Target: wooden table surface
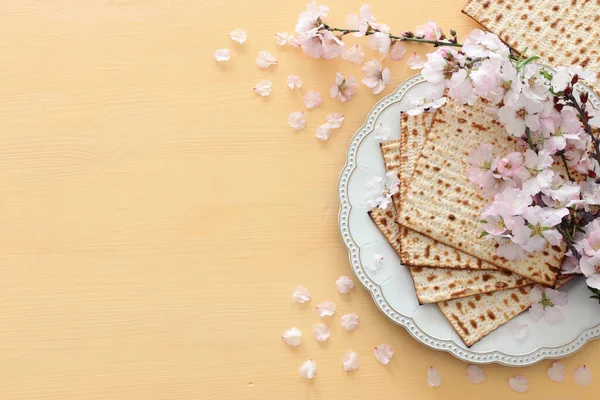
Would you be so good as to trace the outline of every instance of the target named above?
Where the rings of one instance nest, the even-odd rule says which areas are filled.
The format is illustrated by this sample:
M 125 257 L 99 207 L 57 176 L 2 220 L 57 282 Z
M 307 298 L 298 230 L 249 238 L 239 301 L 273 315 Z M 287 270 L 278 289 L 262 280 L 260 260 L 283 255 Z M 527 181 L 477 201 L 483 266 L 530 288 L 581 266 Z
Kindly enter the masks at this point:
M 307 0 L 268 1 L 264 0 L 195 1 L 191 0 L 19 0 L 0 3 L 0 64 L 3 72 L 0 99 L 0 262 L 2 285 L 0 292 L 0 399 L 180 399 L 417 399 L 592 398 L 595 384 L 586 388 L 573 385 L 571 372 L 586 362 L 600 380 L 600 343 L 590 343 L 583 351 L 563 361 L 569 373 L 565 384 L 550 383 L 545 374 L 549 361 L 522 370 L 488 365 L 486 383 L 475 387 L 466 380 L 466 364 L 416 343 L 408 333 L 385 318 L 362 287 L 345 297 L 336 292 L 334 282 L 341 274 L 351 275 L 346 252 L 337 229 L 338 204 L 336 186 L 349 141 L 373 104 L 413 73 L 404 62 L 386 62 L 392 72 L 392 84 L 378 97 L 362 86 L 351 103 L 342 104 L 327 97 L 337 71 L 363 78 L 359 68 L 346 62 L 313 60 L 295 49 L 275 46 L 274 32 L 291 31 Z M 455 28 L 461 37 L 477 25 L 459 12 L 465 0 L 403 0 L 395 2 L 372 1 L 372 12 L 398 32 L 434 18 L 446 29 Z M 330 341 L 318 345 L 309 331 L 318 319 L 312 307 L 326 298 L 338 304 Z M 287 113 L 303 110 L 302 92 L 318 89 L 325 99 L 322 107 L 308 112 L 308 127 L 296 133 L 287 126 Z M 346 114 L 344 125 L 327 143 L 316 140 L 313 131 L 330 111 Z M 348 12 L 358 12 L 360 0 L 332 0 L 329 20 L 342 25 Z M 372 354 L 373 345 L 389 342 L 397 352 L 389 367 L 378 364 Z M 306 308 L 292 305 L 289 297 L 298 283 L 308 287 L 314 299 Z M 349 374 L 342 370 L 341 355 L 350 348 L 361 354 L 361 369 Z M 302 344 L 293 350 L 281 342 L 280 333 L 294 325 L 304 333 Z M 510 391 L 506 379 L 519 373 L 529 378 L 530 390 L 521 396 Z M 311 357 L 318 363 L 319 375 L 314 381 L 303 380 L 297 371 L 301 363 Z M 350 334 L 338 324 L 341 313 L 358 312 L 362 326 Z M 254 60 L 259 50 L 270 50 L 280 62 L 269 70 L 258 69 Z M 442 387 L 433 390 L 424 384 L 428 365 L 435 365 L 443 377 Z M 273 80 L 272 96 L 262 99 L 251 91 L 258 79 Z M 211 52 L 222 47 L 232 47 L 232 59 L 226 64 L 215 63 Z M 226 34 L 237 27 L 248 31 L 248 40 L 242 47 L 231 41 Z M 303 90 L 292 92 L 284 85 L 287 74 L 298 74 L 304 81 Z M 411 46 L 424 54 L 430 48 Z

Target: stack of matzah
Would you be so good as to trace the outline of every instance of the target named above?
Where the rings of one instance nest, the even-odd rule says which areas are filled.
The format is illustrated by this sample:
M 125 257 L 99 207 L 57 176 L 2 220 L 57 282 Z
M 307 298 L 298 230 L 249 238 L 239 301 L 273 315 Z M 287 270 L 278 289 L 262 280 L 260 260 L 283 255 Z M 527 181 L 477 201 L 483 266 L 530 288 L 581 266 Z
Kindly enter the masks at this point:
M 485 112 L 486 105 L 465 106 L 449 101 L 435 113 L 426 113 L 419 116 L 401 115 L 401 139 L 381 144 L 381 148 L 386 169 L 397 174 L 401 183 L 399 193 L 387 209 L 374 208 L 368 214 L 401 258 L 402 264 L 408 268 L 413 279 L 417 296 L 420 304 L 436 303 L 468 347 L 530 307 L 528 295 L 532 285 L 541 284 L 551 287 L 559 285 L 559 274 L 565 248 L 548 246 L 543 252 L 535 253 L 524 259 L 510 262 L 495 255 L 495 242 L 481 237 L 480 214 L 489 201 L 483 197 L 479 189 L 466 179 L 467 154 L 484 143 L 493 143 L 499 153 L 506 154 L 516 150 L 516 142 L 507 135 L 504 128 Z

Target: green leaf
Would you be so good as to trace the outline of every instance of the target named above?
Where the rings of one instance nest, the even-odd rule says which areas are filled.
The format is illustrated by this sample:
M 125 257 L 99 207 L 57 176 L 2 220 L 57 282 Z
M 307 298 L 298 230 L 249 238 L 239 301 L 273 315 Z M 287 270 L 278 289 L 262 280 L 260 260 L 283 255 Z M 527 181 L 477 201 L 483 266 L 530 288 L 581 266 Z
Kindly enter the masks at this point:
M 541 75 L 545 78 L 551 81 L 553 79 L 553 75 L 545 69 L 540 69 L 540 75 Z
M 520 70 L 530 63 L 539 59 L 541 58 L 538 56 L 532 56 L 519 63 L 517 67 L 517 70 Z
M 479 238 L 482 238 L 488 235 L 489 233 L 484 231 L 484 233 L 483 231 Z

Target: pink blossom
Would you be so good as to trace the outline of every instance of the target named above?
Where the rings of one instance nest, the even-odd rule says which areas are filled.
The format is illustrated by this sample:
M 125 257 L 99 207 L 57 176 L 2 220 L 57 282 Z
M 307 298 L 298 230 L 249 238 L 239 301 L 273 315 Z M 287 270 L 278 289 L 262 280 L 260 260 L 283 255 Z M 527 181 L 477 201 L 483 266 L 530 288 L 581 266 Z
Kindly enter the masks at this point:
M 511 238 L 504 236 L 492 236 L 498 245 L 496 252 L 497 255 L 511 261 L 524 258 L 526 254 L 522 247 L 511 240 Z
M 525 96 L 521 96 L 511 106 L 505 105 L 499 109 L 498 114 L 500 122 L 505 125 L 507 132 L 514 136 L 519 137 L 525 134 L 525 130 L 527 127 L 534 131 L 536 131 L 539 127 L 539 114 L 544 108 L 543 103 L 529 99 Z
M 315 91 L 308 91 L 304 97 L 304 102 L 305 106 L 309 109 L 313 109 L 321 105 L 322 103 L 322 99 L 320 93 L 319 93 Z
M 471 151 L 467 157 L 467 160 L 471 166 L 467 170 L 466 175 L 469 180 L 476 185 L 483 186 L 484 181 L 490 177 L 493 179 L 493 172 L 496 168 L 498 157 L 494 157 L 493 152 L 493 144 L 483 144 L 478 148 Z M 486 179 L 485 175 L 489 175 Z
M 468 73 L 464 68 L 452 74 L 451 79 L 445 83 L 449 90 L 449 96 L 454 99 L 456 99 L 459 103 L 473 105 L 478 99 L 477 93 L 475 91 L 471 81 L 468 77 Z
M 358 82 L 356 78 L 351 76 L 346 79 L 339 71 L 336 75 L 336 82 L 330 89 L 330 96 L 337 99 L 342 102 L 349 101 L 354 95 L 358 86 Z
M 299 16 L 299 18 L 295 29 L 298 34 L 302 34 L 320 26 L 320 22 L 325 22 L 327 17 L 328 7 L 322 5 L 320 6 L 316 4 L 316 1 L 314 1 L 307 5 L 306 11 L 302 12 Z
M 548 288 L 544 288 L 538 285 L 536 286 L 530 291 L 529 298 L 532 304 L 531 308 L 529 310 L 530 315 L 534 320 L 538 320 L 543 317 L 547 323 L 552 323 L 556 322 L 562 318 L 562 313 L 558 307 L 565 306 L 568 302 L 566 293 L 556 290 Z
M 342 124 L 344 119 L 344 115 L 339 113 L 331 113 L 326 116 L 326 123 L 318 127 L 315 134 L 316 137 L 322 140 L 328 140 L 332 132 L 332 130 L 340 128 Z
M 373 59 L 371 62 L 367 62 L 363 65 L 362 70 L 365 76 L 361 82 L 371 89 L 373 94 L 378 94 L 385 89 L 385 86 L 390 83 L 391 79 L 391 74 L 388 68 L 382 69 L 381 65 L 377 60 Z
M 434 52 L 427 54 L 427 60 L 423 66 L 421 73 L 424 78 L 430 83 L 439 84 L 450 78 L 453 70 L 457 67 L 459 62 L 457 58 L 458 52 L 452 48 L 440 47 Z
M 415 52 L 413 52 L 407 63 L 410 68 L 413 69 L 421 69 L 425 66 L 425 61 Z
M 550 154 L 547 150 L 542 150 L 537 154 L 529 148 L 525 153 L 524 169 L 527 173 L 522 176 L 523 182 L 523 190 L 533 196 L 541 191 L 549 189 L 552 184 L 554 173 L 550 168 L 552 166 L 553 160 Z
M 419 38 L 423 38 L 429 40 L 440 40 L 442 33 L 441 29 L 436 22 L 432 21 L 428 21 L 425 25 L 418 25 L 415 30 L 415 36 Z
M 369 36 L 369 47 L 379 52 L 380 55 L 385 56 L 389 52 L 391 44 L 391 40 L 388 33 L 381 32 L 376 32 Z
M 480 62 L 478 66 L 470 71 L 470 79 L 477 94 L 482 97 L 491 97 L 490 95 L 495 91 L 500 91 L 499 86 L 501 82 L 501 59 L 497 58 L 490 58 Z
M 375 23 L 376 19 L 371 13 L 369 5 L 365 5 L 361 6 L 359 15 L 353 14 L 349 14 L 346 20 L 346 24 L 349 29 L 358 30 L 358 32 L 353 33 L 354 36 L 359 37 L 364 36 L 371 25 Z
M 390 56 L 393 61 L 399 61 L 403 59 L 406 53 L 406 48 L 400 44 L 396 42 L 391 48 L 390 52 Z
M 518 176 L 523 168 L 523 155 L 518 152 L 513 152 L 502 158 L 498 161 L 497 166 L 498 172 L 504 177 L 511 178 L 516 175 Z
M 347 49 L 343 55 L 345 59 L 353 64 L 359 64 L 363 62 L 365 54 L 361 47 L 357 45 L 354 46 L 353 46 L 349 49 Z
M 509 54 L 509 50 L 507 46 L 502 43 L 496 35 L 476 29 L 471 32 L 464 40 L 462 50 L 467 56 L 473 59 L 478 58 L 488 58 L 486 57 L 496 58 L 500 57 L 506 59 Z
M 431 111 L 439 108 L 446 103 L 447 99 L 444 95 L 444 88 L 440 86 L 436 87 L 428 88 L 423 97 L 416 97 L 412 102 L 413 107 L 405 112 L 410 115 L 414 116 L 419 115 L 426 111 Z

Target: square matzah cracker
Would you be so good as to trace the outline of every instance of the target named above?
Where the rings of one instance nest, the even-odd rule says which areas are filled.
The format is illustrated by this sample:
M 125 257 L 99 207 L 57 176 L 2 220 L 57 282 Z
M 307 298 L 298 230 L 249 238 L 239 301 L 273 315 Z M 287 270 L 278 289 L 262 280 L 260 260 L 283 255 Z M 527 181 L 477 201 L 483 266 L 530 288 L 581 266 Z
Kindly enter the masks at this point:
M 600 1 L 594 0 L 470 0 L 462 11 L 496 35 L 508 45 L 521 52 L 528 46 L 527 54 L 541 56 L 541 62 L 556 66 L 563 65 L 578 65 L 600 72 L 600 55 L 598 45 L 600 41 Z
M 544 251 L 532 253 L 522 260 L 509 261 L 496 255 L 496 244 L 492 239 L 480 237 L 482 230 L 479 216 L 491 200 L 483 197 L 481 190 L 466 179 L 466 171 L 468 167 L 467 156 L 472 150 L 483 144 L 492 143 L 497 154 L 503 155 L 517 150 L 516 140 L 508 135 L 503 126 L 490 115 L 485 112 L 486 104 L 481 101 L 474 106 L 464 106 L 450 100 L 439 110 L 428 134 L 427 140 L 410 181 L 409 192 L 403 200 L 398 221 L 401 225 L 419 232 L 433 239 L 502 268 L 510 270 L 535 282 L 551 286 L 556 284 L 566 247 L 547 245 Z

